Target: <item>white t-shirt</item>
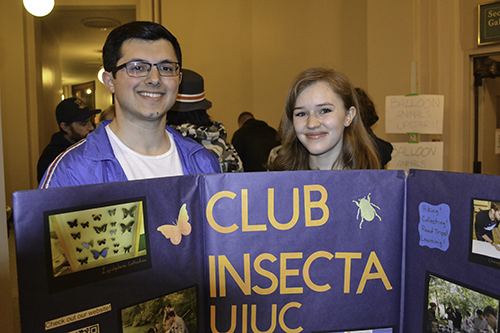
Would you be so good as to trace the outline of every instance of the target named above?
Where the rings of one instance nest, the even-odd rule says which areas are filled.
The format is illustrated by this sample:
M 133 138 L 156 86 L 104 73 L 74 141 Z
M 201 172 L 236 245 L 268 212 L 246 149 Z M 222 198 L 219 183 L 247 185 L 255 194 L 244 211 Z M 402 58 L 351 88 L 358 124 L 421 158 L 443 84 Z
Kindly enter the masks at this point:
M 114 133 L 107 124 L 105 128 L 109 138 L 114 153 L 129 180 L 130 180 L 165 177 L 183 175 L 183 169 L 175 143 L 173 136 L 167 131 L 171 145 L 169 150 L 163 154 L 155 156 L 142 155 L 134 151 L 125 145 Z

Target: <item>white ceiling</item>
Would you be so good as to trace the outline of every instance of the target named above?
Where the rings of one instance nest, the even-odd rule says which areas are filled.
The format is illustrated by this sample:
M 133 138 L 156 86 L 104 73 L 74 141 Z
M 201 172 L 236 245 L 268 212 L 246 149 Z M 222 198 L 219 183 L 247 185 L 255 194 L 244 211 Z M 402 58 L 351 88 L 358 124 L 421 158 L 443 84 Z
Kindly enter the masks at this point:
M 56 6 L 53 11 L 48 15 L 40 19 L 53 31 L 59 42 L 62 64 L 62 81 L 63 85 L 72 85 L 97 80 L 97 74 L 102 65 L 102 48 L 108 34 L 114 28 L 100 28 L 101 26 L 110 24 L 115 26 L 135 20 L 136 16 L 134 6 Z M 88 27 L 83 24 L 85 23 L 93 25 L 97 25 L 98 27 Z

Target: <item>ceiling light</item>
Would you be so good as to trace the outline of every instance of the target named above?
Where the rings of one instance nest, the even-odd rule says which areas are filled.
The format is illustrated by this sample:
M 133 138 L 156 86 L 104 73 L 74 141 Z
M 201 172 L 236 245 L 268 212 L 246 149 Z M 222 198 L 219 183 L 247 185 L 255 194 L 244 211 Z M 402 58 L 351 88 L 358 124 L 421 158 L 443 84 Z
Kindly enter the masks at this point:
M 108 18 L 102 17 L 90 17 L 92 18 L 87 18 L 82 20 L 81 22 L 85 27 L 98 29 L 105 30 L 116 27 L 122 24 L 121 23 L 121 22 L 115 19 Z
M 41 17 L 45 16 L 51 12 L 54 7 L 56 1 L 52 0 L 23 0 L 23 3 L 25 8 L 28 12 L 34 16 Z

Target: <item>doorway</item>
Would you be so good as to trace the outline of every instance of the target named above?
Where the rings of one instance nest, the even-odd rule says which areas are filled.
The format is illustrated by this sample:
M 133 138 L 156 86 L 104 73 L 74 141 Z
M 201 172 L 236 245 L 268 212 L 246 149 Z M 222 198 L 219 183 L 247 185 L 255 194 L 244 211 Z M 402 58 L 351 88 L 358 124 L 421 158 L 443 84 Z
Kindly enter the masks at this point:
M 475 116 L 474 145 L 474 173 L 478 173 L 494 175 L 500 175 L 500 70 L 500 53 L 473 57 L 474 71 Z

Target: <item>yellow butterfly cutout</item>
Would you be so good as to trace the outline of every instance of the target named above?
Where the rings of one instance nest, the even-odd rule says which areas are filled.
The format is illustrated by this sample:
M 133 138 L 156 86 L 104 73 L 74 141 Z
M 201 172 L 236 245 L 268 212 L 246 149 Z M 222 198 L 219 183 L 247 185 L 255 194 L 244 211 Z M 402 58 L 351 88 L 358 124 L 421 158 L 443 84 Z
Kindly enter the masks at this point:
M 172 225 L 169 224 L 158 227 L 157 230 L 161 232 L 164 236 L 172 242 L 172 244 L 177 245 L 181 242 L 182 234 L 186 236 L 190 234 L 192 229 L 191 224 L 188 222 L 189 218 L 188 213 L 186 208 L 186 204 L 183 204 L 180 209 L 179 213 L 178 218 L 174 224 Z

